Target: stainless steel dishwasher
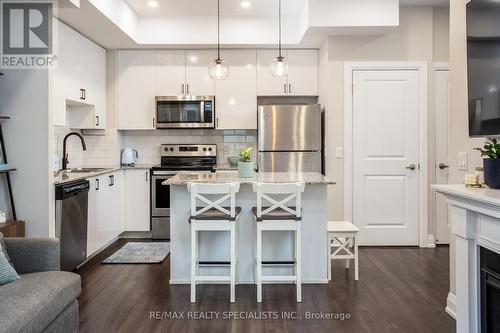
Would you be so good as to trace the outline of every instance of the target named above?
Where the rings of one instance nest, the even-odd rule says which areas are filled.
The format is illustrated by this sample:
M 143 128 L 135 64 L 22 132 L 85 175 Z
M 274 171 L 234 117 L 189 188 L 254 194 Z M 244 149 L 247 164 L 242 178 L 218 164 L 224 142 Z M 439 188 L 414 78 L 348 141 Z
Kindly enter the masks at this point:
M 56 235 L 60 240 L 60 256 L 61 270 L 67 271 L 71 271 L 84 262 L 87 258 L 87 246 L 88 194 L 90 185 L 88 180 L 82 180 L 55 186 L 56 206 Z

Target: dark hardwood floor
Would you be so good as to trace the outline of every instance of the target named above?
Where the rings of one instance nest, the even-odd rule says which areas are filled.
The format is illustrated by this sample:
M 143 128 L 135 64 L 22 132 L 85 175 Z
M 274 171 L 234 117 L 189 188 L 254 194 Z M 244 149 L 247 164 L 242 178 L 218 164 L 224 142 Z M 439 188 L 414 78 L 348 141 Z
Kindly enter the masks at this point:
M 449 285 L 448 247 L 432 249 L 404 248 L 360 248 L 360 281 L 354 282 L 353 270 L 346 270 L 342 261 L 333 264 L 333 282 L 327 285 L 303 285 L 303 300 L 301 304 L 295 302 L 294 285 L 265 285 L 263 291 L 263 303 L 257 305 L 254 285 L 240 285 L 236 287 L 236 303 L 229 304 L 229 287 L 219 285 L 203 285 L 198 287 L 198 302 L 194 304 L 189 303 L 190 288 L 186 285 L 169 285 L 169 258 L 163 264 L 149 265 L 102 265 L 100 261 L 125 244 L 126 240 L 121 240 L 78 272 L 82 278 L 82 293 L 80 297 L 80 328 L 82 333 L 111 332 L 291 332 L 429 332 L 443 333 L 455 331 L 455 321 L 444 312 Z M 350 319 L 306 319 L 307 312 L 318 314 L 344 313 L 350 315 Z M 220 319 L 231 314 L 246 316 L 278 315 L 279 319 Z M 201 312 L 214 319 L 187 319 L 188 312 L 194 313 Z M 303 317 L 301 319 L 281 319 L 283 312 Z M 166 318 L 167 314 L 181 316 L 182 311 L 184 318 Z M 215 313 L 219 313 L 219 319 L 215 319 Z

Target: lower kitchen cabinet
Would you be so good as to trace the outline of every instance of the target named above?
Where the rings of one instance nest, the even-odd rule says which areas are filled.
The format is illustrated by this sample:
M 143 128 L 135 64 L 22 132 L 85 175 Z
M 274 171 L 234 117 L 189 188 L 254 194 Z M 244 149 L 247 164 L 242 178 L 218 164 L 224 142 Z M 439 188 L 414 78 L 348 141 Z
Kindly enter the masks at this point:
M 87 242 L 87 256 L 91 255 L 102 248 L 107 245 L 121 233 L 124 231 L 124 176 L 123 171 L 119 171 L 95 177 L 89 179 L 90 183 L 90 187 L 88 205 L 88 219 Z
M 150 170 L 125 170 L 125 203 L 124 207 L 125 213 L 125 231 L 150 231 Z

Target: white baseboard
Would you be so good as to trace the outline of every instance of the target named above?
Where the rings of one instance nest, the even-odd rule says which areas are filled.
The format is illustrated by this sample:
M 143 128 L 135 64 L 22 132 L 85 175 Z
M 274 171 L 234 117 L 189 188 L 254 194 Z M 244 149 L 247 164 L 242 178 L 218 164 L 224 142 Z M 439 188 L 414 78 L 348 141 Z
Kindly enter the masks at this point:
M 169 284 L 174 285 L 190 284 L 190 280 L 180 279 L 170 279 Z M 322 280 L 312 280 L 302 281 L 302 284 L 327 284 L 330 282 L 326 279 Z M 264 284 L 290 284 L 290 282 L 288 281 L 284 281 L 282 282 L 278 281 L 274 281 L 272 282 L 268 282 Z M 202 283 L 205 284 L 229 284 L 229 282 L 225 281 L 218 282 L 216 281 L 210 281 L 212 282 Z M 254 284 L 256 283 L 252 280 L 247 280 L 249 281 L 239 281 L 238 285 L 239 284 Z
M 447 297 L 447 305 L 445 309 L 445 310 L 449 315 L 455 319 L 456 319 L 456 296 L 452 293 L 450 291 Z
M 424 242 L 424 244 L 419 247 L 424 248 L 435 248 L 436 246 L 436 244 L 434 236 L 435 235 L 429 234 L 428 233 L 426 241 L 425 239 Z

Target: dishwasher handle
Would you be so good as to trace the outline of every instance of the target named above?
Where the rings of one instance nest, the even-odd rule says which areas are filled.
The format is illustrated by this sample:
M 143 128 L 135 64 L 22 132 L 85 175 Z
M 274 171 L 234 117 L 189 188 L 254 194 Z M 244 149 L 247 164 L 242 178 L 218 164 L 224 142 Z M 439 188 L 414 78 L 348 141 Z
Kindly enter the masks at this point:
M 66 184 L 56 185 L 55 192 L 56 200 L 63 200 L 68 199 L 77 195 L 88 193 L 90 188 L 90 183 L 87 179 L 83 181 L 79 181 Z

